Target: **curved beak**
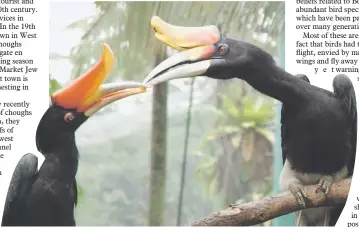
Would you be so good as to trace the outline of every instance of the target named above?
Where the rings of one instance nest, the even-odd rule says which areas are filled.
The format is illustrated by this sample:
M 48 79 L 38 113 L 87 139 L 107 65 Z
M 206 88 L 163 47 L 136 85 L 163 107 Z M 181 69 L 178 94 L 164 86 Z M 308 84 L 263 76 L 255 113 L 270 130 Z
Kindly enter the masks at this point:
M 215 44 L 221 40 L 221 35 L 218 28 L 216 26 L 212 25 L 200 27 L 187 27 L 175 26 L 165 22 L 155 15 L 151 20 L 151 25 L 155 33 L 156 38 L 176 50 L 180 50 L 181 52 L 172 56 L 161 63 L 151 71 L 143 82 L 152 85 L 174 79 L 204 75 L 210 66 L 217 63 L 220 59 L 211 59 L 216 52 Z
M 102 84 L 111 72 L 114 62 L 114 55 L 109 45 L 103 43 L 102 50 L 102 58 L 86 73 L 72 82 L 72 83 L 54 93 L 51 98 L 53 104 L 69 109 L 76 109 L 77 112 L 82 112 L 89 117 L 105 106 L 117 100 L 133 95 L 145 92 L 148 85 L 142 83 L 132 82 L 114 83 Z

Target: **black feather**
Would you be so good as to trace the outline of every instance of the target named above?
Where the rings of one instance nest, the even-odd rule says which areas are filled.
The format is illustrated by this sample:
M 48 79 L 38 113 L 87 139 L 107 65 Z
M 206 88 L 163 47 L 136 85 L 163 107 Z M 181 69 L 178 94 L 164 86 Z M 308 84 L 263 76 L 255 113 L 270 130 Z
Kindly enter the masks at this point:
M 2 226 L 20 226 L 24 225 L 23 220 L 21 218 L 24 212 L 26 198 L 31 188 L 33 183 L 37 176 L 38 158 L 30 153 L 23 156 L 18 163 L 14 171 L 9 187 L 6 199 L 2 221 Z
M 353 174 L 355 162 L 356 153 L 357 135 L 357 117 L 356 98 L 355 91 L 352 83 L 350 79 L 345 75 L 337 75 L 333 81 L 333 89 L 338 98 L 343 104 L 343 108 L 347 110 L 348 118 L 348 123 L 352 126 L 350 135 L 351 151 L 347 166 L 348 168 L 348 177 L 352 176 Z M 329 226 L 335 226 L 338 219 L 339 219 L 340 215 L 344 209 L 345 203 L 343 203 L 334 207 L 330 214 L 330 219 Z
M 39 123 L 36 135 L 36 144 L 39 151 L 44 155 L 45 159 L 39 170 L 37 172 L 37 160 L 36 156 L 28 156 L 33 159 L 29 159 L 27 155 L 21 159 L 14 173 L 9 189 L 2 225 L 33 226 L 72 226 L 76 224 L 74 216 L 74 209 L 77 204 L 77 185 L 75 177 L 77 172 L 79 155 L 75 141 L 75 132 L 79 126 L 88 119 L 83 113 L 78 113 L 72 109 L 66 109 L 53 104 L 45 113 Z M 65 121 L 64 116 L 70 112 L 73 117 L 71 121 Z M 33 169 L 36 163 L 36 171 Z

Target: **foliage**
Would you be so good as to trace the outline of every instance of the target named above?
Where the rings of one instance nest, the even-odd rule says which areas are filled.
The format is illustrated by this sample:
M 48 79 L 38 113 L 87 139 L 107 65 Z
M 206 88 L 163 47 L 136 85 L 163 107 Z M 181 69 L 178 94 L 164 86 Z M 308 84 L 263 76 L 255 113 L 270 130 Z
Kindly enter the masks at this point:
M 273 133 L 268 127 L 268 123 L 273 120 L 275 113 L 273 102 L 266 102 L 262 96 L 256 95 L 250 95 L 242 97 L 240 105 L 227 95 L 219 94 L 222 105 L 221 109 L 210 108 L 218 117 L 217 124 L 210 133 L 206 136 L 205 141 L 200 150 L 199 154 L 204 160 L 197 170 L 198 176 L 207 182 L 206 193 L 220 192 L 224 190 L 225 195 L 232 194 L 229 188 L 236 189 L 240 189 L 246 182 L 250 182 L 252 188 L 256 185 L 261 185 L 260 187 L 266 187 L 263 183 L 263 179 L 270 178 L 271 174 L 269 170 L 271 165 L 271 158 L 263 158 L 263 153 L 270 153 L 274 142 L 274 137 Z M 235 201 L 225 201 L 234 203 L 238 199 L 250 199 L 250 189 L 246 188 L 242 192 L 234 193 L 232 198 L 227 198 Z M 221 143 L 226 148 L 221 152 L 217 152 L 213 155 L 206 152 L 208 148 L 208 143 Z M 268 193 L 267 189 L 255 191 L 257 193 Z M 260 165 L 266 168 L 259 168 L 258 165 Z
M 260 103 L 263 101 L 261 97 L 249 96 L 242 98 L 242 105 L 238 106 L 229 96 L 223 94 L 219 95 L 223 105 L 223 108 L 213 110 L 220 116 L 219 124 L 208 137 L 208 139 L 214 139 L 218 137 L 223 136 L 222 137 L 228 134 L 232 134 L 242 130 L 247 131 L 256 130 L 260 133 L 269 141 L 273 144 L 274 140 L 273 135 L 265 132 L 265 130 L 260 130 L 263 128 L 272 120 L 275 115 L 274 107 L 272 103 Z
M 185 26 L 197 26 L 211 24 L 217 24 L 224 33 L 231 38 L 245 40 L 264 48 L 274 55 L 278 47 L 278 37 L 283 31 L 284 25 L 283 20 L 284 2 L 108 2 L 100 1 L 95 3 L 99 13 L 90 18 L 84 18 L 69 25 L 68 29 L 77 29 L 85 32 L 80 41 L 72 50 L 68 58 L 73 65 L 72 79 L 84 73 L 101 55 L 100 43 L 107 42 L 115 53 L 116 61 L 114 69 L 108 80 L 142 80 L 153 67 L 155 60 L 155 53 L 161 43 L 155 40 L 149 22 L 151 16 L 157 15 L 170 23 Z M 270 162 L 270 155 L 260 158 L 261 150 L 270 154 L 270 148 L 267 122 L 263 119 L 271 119 L 270 109 L 255 109 L 259 102 L 268 102 L 268 100 L 253 98 L 245 102 L 249 109 L 242 115 L 231 107 L 226 111 L 226 107 L 235 106 L 242 108 L 240 103 L 242 96 L 238 96 L 236 92 L 230 93 L 232 84 L 239 85 L 232 80 L 223 83 L 222 96 L 218 102 L 227 103 L 217 107 L 218 116 L 201 105 L 195 106 L 192 114 L 191 135 L 189 142 L 188 162 L 186 172 L 186 186 L 184 196 L 183 220 L 192 220 L 218 210 L 221 202 L 218 194 L 206 196 L 202 194 L 203 186 L 198 184 L 194 174 L 196 167 L 201 163 L 207 166 L 200 170 L 212 176 L 208 181 L 214 188 L 224 184 L 227 189 L 223 190 L 226 194 L 244 190 L 242 185 L 253 185 L 248 183 L 253 177 L 253 169 L 259 163 L 269 175 L 269 166 L 261 164 Z M 85 186 L 86 196 L 77 214 L 78 223 L 97 225 L 146 225 L 148 204 L 149 153 L 149 122 L 141 122 L 138 127 L 130 123 L 145 117 L 142 110 L 126 122 L 119 119 L 120 113 L 111 121 L 109 117 L 96 119 L 89 119 L 89 121 L 101 121 L 101 125 L 91 126 L 90 122 L 81 128 L 98 131 L 109 121 L 112 127 L 121 121 L 114 136 L 106 130 L 107 141 L 81 146 L 86 151 L 82 154 L 78 177 Z M 173 225 L 176 213 L 177 193 L 179 186 L 179 162 L 183 146 L 183 130 L 185 111 L 177 106 L 176 115 L 168 113 L 168 144 L 169 150 L 167 159 L 166 224 Z M 215 117 L 223 115 L 211 131 L 212 141 L 206 143 L 207 152 L 196 154 L 195 149 L 200 142 L 197 138 L 203 137 L 214 124 Z M 242 142 L 244 137 L 262 142 L 263 149 L 258 146 L 252 147 Z M 235 180 L 231 191 L 228 183 L 217 181 L 216 176 L 222 175 L 224 181 Z M 247 84 L 239 83 L 248 91 L 248 95 L 258 96 Z M 206 92 L 217 94 L 218 90 L 205 91 L 199 88 L 202 97 Z M 250 160 L 244 164 L 227 160 L 245 160 Z M 230 144 L 229 152 L 219 152 Z M 53 54 L 55 59 L 63 59 L 64 57 Z M 214 105 L 213 100 L 208 100 L 207 105 Z M 172 102 L 172 92 L 167 99 Z M 243 122 L 237 123 L 240 115 Z M 246 147 L 246 152 L 242 153 L 242 147 Z M 250 112 L 256 116 L 250 118 Z M 89 140 L 85 135 L 83 141 Z M 246 164 L 249 168 L 241 168 Z M 84 130 L 78 134 L 85 134 Z M 209 160 L 205 164 L 202 160 Z
M 79 207 L 84 198 L 84 191 L 80 183 L 78 183 L 77 184 L 77 193 L 78 199 L 77 197 L 78 205 Z M 78 182 L 78 180 L 76 181 Z
M 51 77 L 51 74 L 49 77 L 49 94 L 51 95 L 56 91 L 61 88 L 61 86 L 57 80 Z
M 149 170 L 150 124 L 149 120 L 140 124 L 133 120 L 123 119 L 118 119 L 118 114 L 113 114 L 113 117 L 107 116 L 102 117 L 102 124 L 106 124 L 104 118 L 109 119 L 114 131 L 123 131 L 134 129 L 131 133 L 125 135 L 119 135 L 100 128 L 96 125 L 86 124 L 79 133 L 77 138 L 85 138 L 91 142 L 93 138 L 87 138 L 82 134 L 95 130 L 100 134 L 104 133 L 114 135 L 111 139 L 98 143 L 94 141 L 85 145 L 79 145 L 81 155 L 78 178 L 84 187 L 86 195 L 77 214 L 76 219 L 80 225 L 127 225 L 132 226 L 147 225 L 149 194 Z M 183 221 L 189 222 L 209 214 L 221 208 L 218 204 L 218 197 L 214 195 L 208 198 L 202 195 L 202 186 L 197 183 L 194 173 L 199 160 L 195 153 L 195 149 L 198 142 L 196 139 L 203 135 L 203 132 L 209 130 L 206 125 L 204 129 L 194 123 L 191 127 L 191 137 L 189 142 L 186 175 L 186 186 L 184 190 L 184 198 Z M 168 116 L 170 123 L 168 140 L 169 152 L 167 158 L 167 171 L 165 224 L 170 225 L 175 225 L 178 200 L 178 190 L 180 186 L 180 161 L 182 157 L 184 136 L 183 130 L 185 109 Z M 209 112 L 197 108 L 192 115 L 193 122 L 205 124 L 214 120 Z M 92 119 L 93 123 L 100 119 Z

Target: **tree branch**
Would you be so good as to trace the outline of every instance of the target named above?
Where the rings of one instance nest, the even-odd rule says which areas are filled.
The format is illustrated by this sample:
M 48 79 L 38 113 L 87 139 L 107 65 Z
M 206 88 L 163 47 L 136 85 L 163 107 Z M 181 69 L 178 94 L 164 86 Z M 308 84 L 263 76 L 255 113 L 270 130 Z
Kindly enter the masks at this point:
M 275 196 L 268 197 L 262 200 L 247 203 L 231 205 L 227 209 L 192 223 L 191 226 L 238 226 L 245 225 L 245 226 L 258 224 L 282 215 L 288 214 L 302 209 L 298 204 L 294 196 L 289 192 L 285 192 Z M 327 206 L 332 206 L 336 204 L 345 203 L 350 189 L 351 179 L 345 179 L 338 182 L 333 183 L 327 196 L 321 191 L 315 192 L 316 188 L 316 185 L 307 186 L 305 187 L 308 197 L 313 203 L 307 204 L 307 208 Z

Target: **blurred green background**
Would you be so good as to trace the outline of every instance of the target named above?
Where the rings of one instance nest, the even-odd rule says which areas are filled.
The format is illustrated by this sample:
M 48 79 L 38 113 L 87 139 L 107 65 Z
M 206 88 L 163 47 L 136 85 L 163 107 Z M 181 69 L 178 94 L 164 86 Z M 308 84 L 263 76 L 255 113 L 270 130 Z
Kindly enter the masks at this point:
M 276 180 L 281 167 L 278 127 L 278 103 L 254 90 L 246 82 L 236 79 L 222 81 L 204 78 L 175 80 L 158 86 L 150 92 L 122 100 L 102 110 L 86 122 L 76 133 L 76 139 L 80 152 L 80 162 L 78 175 L 80 202 L 76 215 L 77 225 L 183 225 L 225 208 L 230 204 L 257 200 L 277 192 Z M 152 15 L 157 15 L 169 23 L 185 26 L 217 25 L 223 34 L 235 39 L 248 41 L 265 49 L 275 57 L 279 64 L 283 65 L 284 11 L 284 2 L 82 2 L 51 2 L 50 39 L 50 93 L 87 71 L 101 56 L 101 43 L 106 42 L 111 46 L 116 57 L 116 65 L 108 81 L 133 80 L 142 81 L 152 68 L 174 52 L 155 39 L 149 23 Z M 275 224 L 270 221 L 263 225 Z

